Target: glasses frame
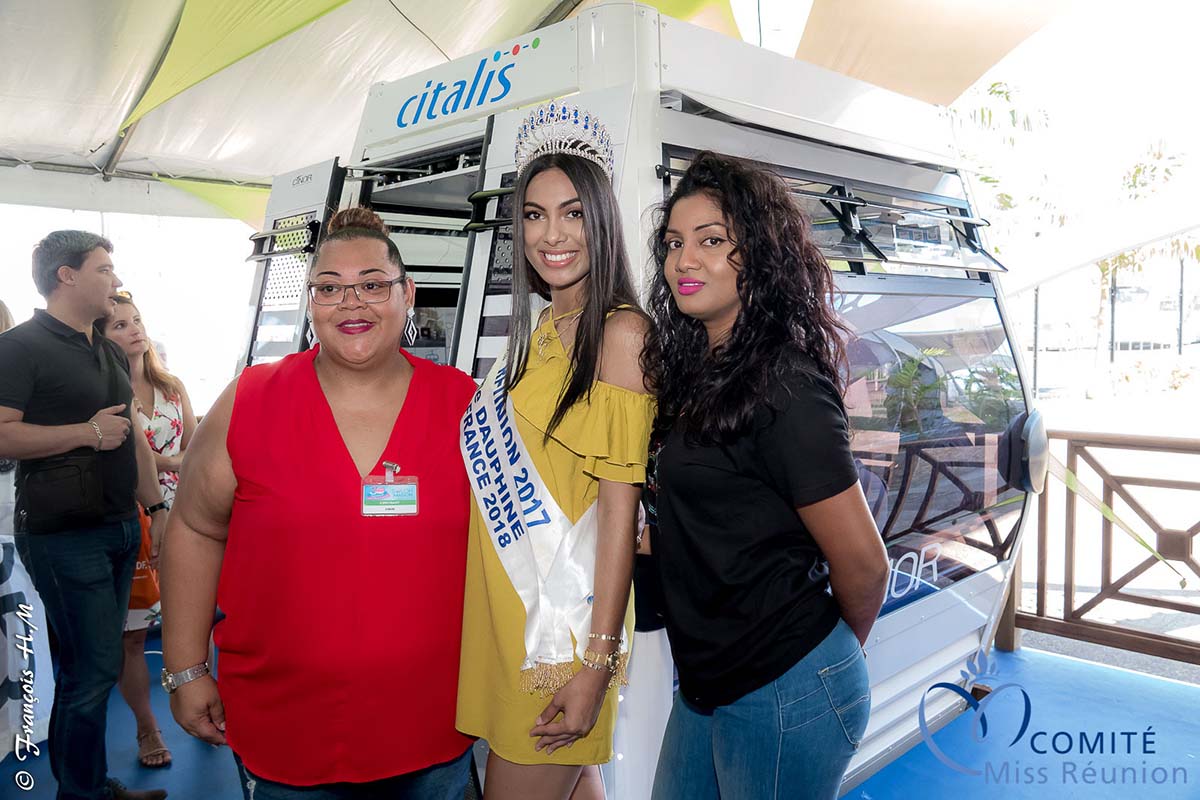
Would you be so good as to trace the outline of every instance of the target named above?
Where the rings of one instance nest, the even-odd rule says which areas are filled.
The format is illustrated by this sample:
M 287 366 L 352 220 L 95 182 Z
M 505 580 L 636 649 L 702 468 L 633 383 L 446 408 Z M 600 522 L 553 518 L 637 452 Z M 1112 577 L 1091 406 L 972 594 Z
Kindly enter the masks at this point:
M 407 281 L 408 275 L 403 275 L 389 280 L 379 279 L 370 279 L 353 284 L 319 283 L 307 282 L 307 291 L 311 302 L 316 305 L 324 307 L 331 307 L 343 304 L 346 300 L 347 290 L 353 289 L 358 301 L 365 304 L 375 304 L 387 302 L 391 299 L 392 287 L 396 284 Z M 388 295 L 382 299 L 374 300 L 365 300 L 358 290 L 367 283 L 385 283 L 388 287 Z M 324 303 L 317 300 L 313 290 L 319 286 L 340 286 L 343 290 L 342 294 L 335 303 Z

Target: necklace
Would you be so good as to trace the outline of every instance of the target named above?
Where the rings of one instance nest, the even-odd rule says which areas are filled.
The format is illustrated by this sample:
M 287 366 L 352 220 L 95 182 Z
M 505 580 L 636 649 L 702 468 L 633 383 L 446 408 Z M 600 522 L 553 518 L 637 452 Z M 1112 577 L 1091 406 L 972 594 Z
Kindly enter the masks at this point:
M 551 317 L 551 327 L 539 334 L 537 341 L 538 354 L 540 358 L 544 356 L 544 352 L 545 348 L 553 338 L 559 338 L 557 323 L 566 319 L 566 326 L 576 323 L 585 309 L 581 308 L 556 317 Z

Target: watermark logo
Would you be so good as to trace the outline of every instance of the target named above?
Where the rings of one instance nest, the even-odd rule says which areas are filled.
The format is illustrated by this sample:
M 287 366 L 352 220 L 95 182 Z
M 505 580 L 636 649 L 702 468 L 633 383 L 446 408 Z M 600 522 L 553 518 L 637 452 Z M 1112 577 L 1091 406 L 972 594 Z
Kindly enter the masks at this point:
M 965 686 L 942 681 L 931 686 L 923 693 L 918 709 L 919 731 L 931 753 L 945 766 L 966 776 L 981 777 L 986 784 L 1002 786 L 1032 785 L 1087 786 L 1170 786 L 1173 793 L 1180 787 L 1191 785 L 1192 776 L 1187 766 L 1161 763 L 1157 733 L 1152 725 L 1124 730 L 1089 727 L 1045 729 L 1035 723 L 1032 698 L 1022 685 L 1012 682 L 999 684 L 980 700 L 970 690 L 984 678 L 1001 680 L 986 652 L 980 650 L 967 660 L 966 669 L 960 672 Z M 977 746 L 993 735 L 999 741 L 988 748 L 982 768 L 960 762 L 942 750 L 929 727 L 926 703 L 947 691 L 965 702 L 971 713 L 971 738 Z M 995 713 L 990 723 L 987 711 L 1002 696 L 1009 700 L 994 709 L 1006 709 L 1004 714 Z M 1019 723 L 1015 721 L 1013 710 L 1020 710 Z
M 988 736 L 987 706 L 1006 693 L 1012 694 L 1019 693 L 1024 705 L 1022 719 L 1016 734 L 1007 746 L 1012 747 L 1020 741 L 1028 729 L 1032 714 L 1032 702 L 1024 687 L 1015 683 L 1009 683 L 998 686 L 981 700 L 977 700 L 970 692 L 970 688 L 982 678 L 995 676 L 991 668 L 992 664 L 986 652 L 981 650 L 967 660 L 967 669 L 960 672 L 966 683 L 965 688 L 948 682 L 939 682 L 929 687 L 923 695 L 918 710 L 919 730 L 928 748 L 939 761 L 951 769 L 964 774 L 978 776 L 983 774 L 983 770 L 972 768 L 959 763 L 947 755 L 937 744 L 928 724 L 926 712 L 926 703 L 931 694 L 940 691 L 947 691 L 962 698 L 974 714 L 971 729 L 973 742 L 980 743 Z

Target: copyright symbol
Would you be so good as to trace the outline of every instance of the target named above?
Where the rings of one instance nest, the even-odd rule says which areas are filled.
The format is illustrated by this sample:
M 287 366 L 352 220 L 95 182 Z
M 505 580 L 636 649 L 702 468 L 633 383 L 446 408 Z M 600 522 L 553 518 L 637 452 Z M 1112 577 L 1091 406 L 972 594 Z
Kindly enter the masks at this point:
M 27 771 L 22 770 L 17 772 L 14 777 L 17 787 L 23 791 L 30 791 L 34 786 L 34 777 Z

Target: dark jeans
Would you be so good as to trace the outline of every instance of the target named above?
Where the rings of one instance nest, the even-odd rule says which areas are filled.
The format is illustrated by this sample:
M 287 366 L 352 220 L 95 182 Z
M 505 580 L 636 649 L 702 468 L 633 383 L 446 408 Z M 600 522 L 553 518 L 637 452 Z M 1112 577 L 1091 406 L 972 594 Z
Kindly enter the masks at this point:
M 122 634 L 142 531 L 137 518 L 92 528 L 49 534 L 18 534 L 15 538 L 17 550 L 45 607 L 45 613 L 59 644 L 59 668 L 49 730 L 49 759 L 53 775 L 59 784 L 57 800 L 97 800 L 108 797 L 105 738 L 107 703 L 110 691 L 118 679 L 123 659 Z
M 470 763 L 472 748 L 468 747 L 463 755 L 453 760 L 417 771 L 366 783 L 339 783 L 310 786 L 292 786 L 259 778 L 249 771 L 238 756 L 234 753 L 245 800 L 463 800 L 470 777 Z

